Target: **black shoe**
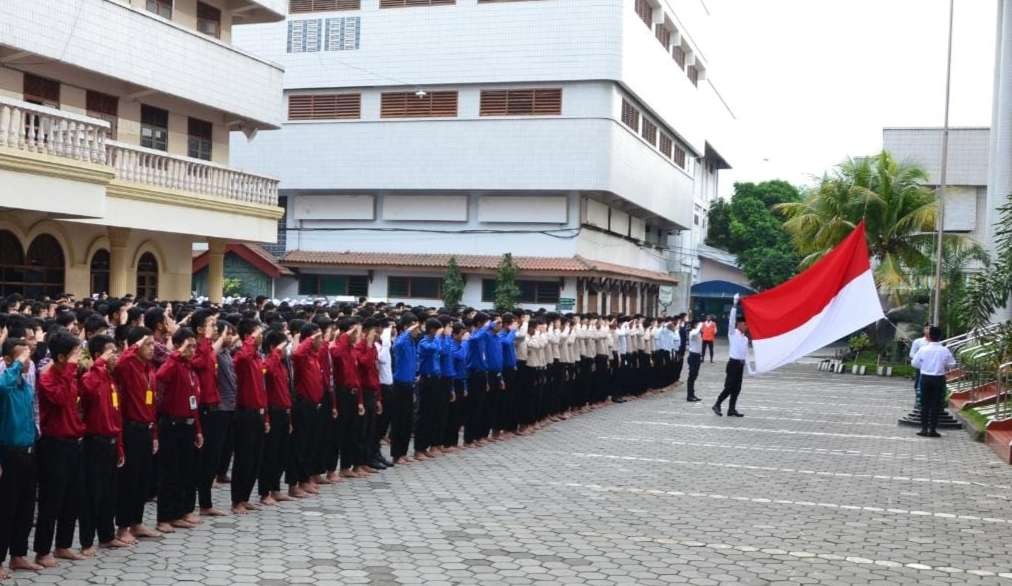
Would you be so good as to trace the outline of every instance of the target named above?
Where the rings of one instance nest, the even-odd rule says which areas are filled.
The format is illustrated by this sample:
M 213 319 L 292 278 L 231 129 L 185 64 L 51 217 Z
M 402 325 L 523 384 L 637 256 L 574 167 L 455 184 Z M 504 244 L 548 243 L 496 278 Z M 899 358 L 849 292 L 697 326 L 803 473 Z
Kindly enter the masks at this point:
M 930 437 L 927 431 L 921 431 L 916 433 L 917 436 L 926 437 Z
M 937 438 L 943 437 L 941 435 L 935 431 L 932 431 L 927 434 L 928 437 Z
M 743 417 L 745 416 L 741 413 L 736 411 L 729 411 L 727 416 L 734 417 Z
M 614 403 L 623 403 L 627 402 L 627 400 L 623 398 L 619 397 L 615 398 L 613 398 L 612 401 Z
M 374 460 L 367 463 L 367 466 L 379 470 L 383 470 L 389 467 L 386 464 L 378 460 Z
M 712 408 L 712 411 L 718 416 L 723 416 L 723 415 L 719 406 L 715 404 Z
M 377 460 L 381 462 L 387 467 L 393 467 L 393 462 L 389 459 L 386 458 L 382 456 L 378 456 Z
M 695 396 L 693 396 L 687 399 L 687 400 L 691 402 L 700 402 L 701 400 L 701 399 Z

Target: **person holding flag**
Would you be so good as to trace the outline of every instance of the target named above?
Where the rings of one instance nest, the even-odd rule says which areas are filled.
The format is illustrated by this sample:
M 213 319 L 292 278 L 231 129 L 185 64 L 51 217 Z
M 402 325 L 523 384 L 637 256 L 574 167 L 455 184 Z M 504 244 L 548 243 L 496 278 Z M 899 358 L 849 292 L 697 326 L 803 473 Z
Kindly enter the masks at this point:
M 728 331 L 729 345 L 729 357 L 726 369 L 724 387 L 712 409 L 716 415 L 722 416 L 721 406 L 724 400 L 730 398 L 728 416 L 735 417 L 745 416 L 736 409 L 738 397 L 741 391 L 742 381 L 747 359 L 749 339 L 747 335 L 748 331 L 748 326 L 744 317 L 739 318 L 737 314 L 740 295 L 735 294 L 731 311 L 729 317 Z

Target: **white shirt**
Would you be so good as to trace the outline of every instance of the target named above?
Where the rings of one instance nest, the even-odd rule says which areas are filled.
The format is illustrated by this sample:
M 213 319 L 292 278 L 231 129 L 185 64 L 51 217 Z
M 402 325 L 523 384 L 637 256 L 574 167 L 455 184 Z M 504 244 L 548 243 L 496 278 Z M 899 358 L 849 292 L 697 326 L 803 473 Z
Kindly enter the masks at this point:
M 921 337 L 914 340 L 909 353 L 909 357 L 911 360 L 915 357 L 917 353 L 928 341 L 926 337 Z
M 949 349 L 937 342 L 928 342 L 918 350 L 911 362 L 912 366 L 919 369 L 922 375 L 931 376 L 937 376 L 944 375 L 948 369 L 957 365 L 954 357 Z
M 689 332 L 688 337 L 687 345 L 689 353 L 701 354 L 702 350 L 702 337 L 701 339 L 702 322 L 697 327 Z
M 377 362 L 378 366 L 379 380 L 381 385 L 393 385 L 391 353 L 391 335 L 389 329 L 385 329 L 381 335 L 379 341 L 375 342 L 378 354 Z
M 737 306 L 733 306 L 730 313 L 729 320 L 729 358 L 746 361 L 748 352 L 748 337 L 738 330 L 736 326 Z

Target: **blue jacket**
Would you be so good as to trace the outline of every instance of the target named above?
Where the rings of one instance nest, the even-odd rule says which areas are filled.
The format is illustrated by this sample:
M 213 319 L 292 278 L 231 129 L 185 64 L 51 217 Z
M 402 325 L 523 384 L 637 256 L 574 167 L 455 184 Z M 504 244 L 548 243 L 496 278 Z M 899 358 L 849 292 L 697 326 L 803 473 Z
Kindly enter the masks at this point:
M 489 322 L 472 334 L 469 340 L 468 348 L 467 365 L 469 372 L 486 372 L 488 369 L 486 354 L 485 340 L 492 336 L 490 329 L 493 323 Z
M 443 378 L 455 378 L 455 367 L 453 355 L 453 337 L 445 335 L 439 339 L 440 343 L 439 355 L 440 363 L 440 373 Z
M 415 380 L 418 366 L 417 348 L 413 339 L 409 332 L 403 332 L 395 339 L 392 349 L 392 357 L 394 365 L 393 375 L 395 383 L 400 383 L 413 384 Z
M 426 335 L 420 341 L 418 345 L 419 369 L 418 373 L 422 376 L 440 376 L 440 349 L 443 342 L 439 339 L 430 335 Z
M 454 371 L 453 378 L 459 380 L 466 380 L 468 375 L 467 360 L 469 347 L 470 343 L 469 340 L 465 341 L 452 340 L 452 347 Z
M 485 353 L 487 365 L 487 371 L 493 373 L 501 373 L 503 369 L 503 352 L 502 343 L 498 334 L 489 331 L 488 336 L 483 339 L 485 347 Z
M 499 338 L 501 345 L 503 360 L 503 367 L 506 369 L 516 369 L 517 365 L 517 360 L 515 347 L 514 343 L 515 339 L 515 330 L 504 330 L 499 333 Z
M 24 368 L 21 362 L 14 362 L 0 374 L 0 446 L 11 447 L 29 447 L 35 444 L 36 438 L 36 429 L 34 415 L 34 389 L 24 379 L 22 373 Z

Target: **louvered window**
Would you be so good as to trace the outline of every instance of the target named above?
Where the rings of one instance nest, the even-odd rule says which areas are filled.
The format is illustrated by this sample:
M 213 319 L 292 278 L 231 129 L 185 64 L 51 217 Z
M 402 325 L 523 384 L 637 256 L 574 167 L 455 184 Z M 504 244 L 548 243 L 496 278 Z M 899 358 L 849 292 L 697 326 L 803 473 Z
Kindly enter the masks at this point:
M 359 49 L 360 45 L 361 17 L 344 17 L 342 18 L 330 18 L 326 19 L 325 44 L 325 51 L 334 51 L 355 50 Z
M 640 112 L 627 100 L 623 100 L 622 111 L 622 122 L 627 126 L 637 132 L 639 131 L 639 126 Z
M 292 53 L 316 52 L 321 50 L 322 30 L 322 19 L 311 19 L 309 20 L 290 20 L 288 23 L 288 33 L 287 52 Z
M 673 49 L 672 54 L 673 60 L 678 64 L 680 68 L 684 69 L 686 60 L 686 53 L 684 49 L 681 45 L 676 45 Z
M 653 30 L 653 8 L 648 0 L 635 0 L 635 9 L 637 14 L 649 29 Z
M 381 100 L 381 118 L 413 118 L 436 117 L 457 117 L 458 93 L 454 91 L 437 91 L 435 92 L 428 92 L 421 96 L 413 92 L 401 92 L 383 93 Z
M 315 120 L 338 119 L 359 119 L 361 114 L 361 94 L 329 94 L 289 95 L 289 109 L 288 116 L 289 120 Z
M 671 158 L 673 150 L 673 141 L 671 137 L 667 135 L 662 133 L 660 137 L 659 144 L 659 149 L 663 155 L 667 158 Z
M 23 99 L 28 102 L 55 108 L 60 108 L 60 92 L 61 86 L 60 82 L 50 79 L 26 73 L 23 77 Z
M 699 78 L 698 70 L 695 65 L 690 65 L 687 69 L 687 75 L 690 81 L 694 86 L 698 86 L 698 76 Z
M 674 154 L 672 159 L 676 165 L 686 170 L 686 162 L 687 154 L 684 148 L 679 144 L 674 144 Z
M 455 0 L 380 0 L 380 8 L 396 8 L 422 6 L 451 5 L 455 4 Z
M 656 27 L 656 36 L 658 40 L 665 49 L 666 51 L 671 42 L 671 31 L 666 28 L 663 24 L 657 24 Z
M 657 141 L 657 126 L 652 122 L 644 118 L 642 126 L 641 136 L 654 147 Z
M 289 0 L 289 13 L 300 13 L 330 11 L 347 10 L 355 10 L 360 9 L 360 0 Z
M 535 115 L 562 115 L 562 89 L 527 89 L 525 90 L 486 90 L 481 92 L 480 109 L 480 116 L 512 116 Z

